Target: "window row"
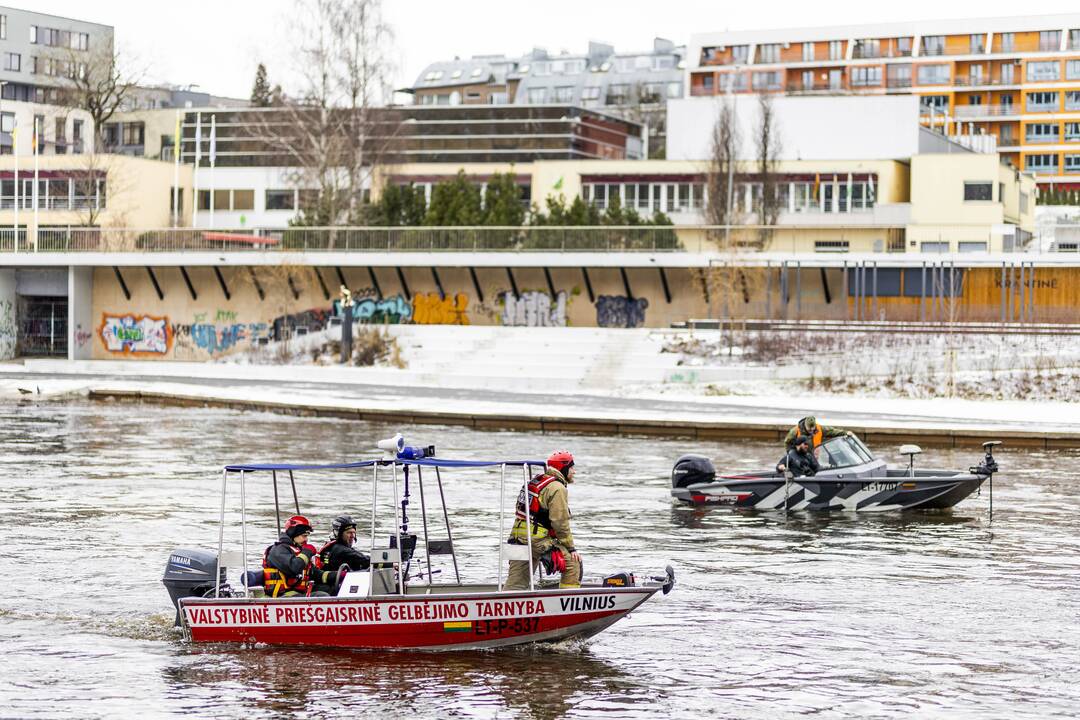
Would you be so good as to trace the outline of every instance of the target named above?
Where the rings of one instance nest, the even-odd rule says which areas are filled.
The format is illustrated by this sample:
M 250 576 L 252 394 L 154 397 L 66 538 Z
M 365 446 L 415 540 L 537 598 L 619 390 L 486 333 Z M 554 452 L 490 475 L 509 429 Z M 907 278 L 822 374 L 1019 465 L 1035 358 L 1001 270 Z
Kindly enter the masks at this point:
M 675 55 L 642 55 L 617 57 L 590 67 L 586 58 L 567 58 L 535 61 L 521 64 L 516 67 L 509 66 L 503 70 L 519 75 L 545 76 L 558 75 L 579 75 L 588 70 L 592 72 L 607 72 L 614 68 L 617 72 L 658 71 L 672 70 L 684 66 Z M 459 80 L 465 76 L 464 69 L 459 68 L 451 71 L 439 70 L 428 71 L 423 78 L 423 82 L 437 82 L 444 79 Z M 479 80 L 485 76 L 485 67 L 472 68 L 468 76 L 470 80 Z
M 605 210 L 617 199 L 621 206 L 648 213 L 657 212 L 665 213 L 699 211 L 704 209 L 706 200 L 704 183 L 584 183 L 582 190 L 583 200 Z M 848 183 L 839 181 L 779 181 L 775 187 L 777 206 L 783 211 L 796 213 L 807 212 L 843 213 L 873 209 L 875 202 L 876 189 L 872 182 L 860 181 Z M 733 194 L 733 207 L 736 212 L 746 213 L 760 210 L 763 193 L 763 183 L 747 182 L 736 182 Z
M 607 86 L 607 90 L 604 96 L 604 104 L 614 105 L 638 103 L 649 103 L 658 104 L 664 102 L 665 98 L 680 98 L 682 94 L 682 82 L 675 81 L 664 83 L 646 83 L 638 85 L 614 83 Z M 527 88 L 526 97 L 528 104 L 565 103 L 573 103 L 576 86 L 539 87 Z M 602 97 L 601 86 L 586 86 L 581 89 L 580 99 L 588 104 L 597 101 Z
M 145 146 L 145 122 L 127 122 L 117 123 L 106 123 L 104 127 L 104 141 L 107 147 L 128 146 Z
M 255 189 L 214 189 L 212 196 L 210 190 L 199 190 L 198 211 L 209 211 L 211 207 L 211 197 L 213 197 L 213 210 L 218 211 L 255 211 Z M 299 190 L 286 188 L 265 189 L 263 211 L 292 211 L 296 209 L 298 196 L 302 198 L 314 191 Z
M 700 65 L 721 64 L 775 64 L 783 61 L 782 51 L 788 43 L 768 43 L 757 45 L 751 58 L 751 45 L 717 46 L 702 48 Z M 972 33 L 965 36 L 925 35 L 919 39 L 919 55 L 926 57 L 972 54 L 986 54 L 987 33 Z M 893 38 L 861 38 L 852 40 L 851 57 L 855 59 L 871 59 L 885 57 L 912 57 L 912 36 Z M 1057 52 L 1063 49 L 1061 30 L 1039 31 L 1037 44 L 1027 41 L 1019 48 L 1015 32 L 993 33 L 994 53 L 1008 53 L 1023 51 Z M 833 61 L 845 59 L 846 40 L 801 43 L 801 62 L 808 62 L 827 59 Z M 1080 29 L 1070 29 L 1063 47 L 1067 50 L 1080 50 Z M 827 54 L 818 52 L 818 46 L 827 46 Z
M 88 65 L 84 62 L 77 62 L 51 57 L 32 56 L 29 70 L 30 74 L 38 74 L 53 77 L 65 77 L 71 79 L 85 79 Z
M 1026 107 L 1029 112 L 1054 112 L 1061 109 L 1060 102 L 1062 93 L 1057 91 L 1026 92 Z M 1080 110 L 1080 90 L 1069 90 L 1064 92 L 1064 110 Z
M 1030 81 L 1055 81 L 1061 79 L 1062 62 L 1058 61 L 1040 61 L 1036 62 L 1027 62 L 1026 78 Z M 1080 60 L 1067 60 L 1064 64 L 1064 78 L 1068 80 L 1075 80 L 1080 79 Z
M 60 178 L 38 179 L 37 198 L 39 210 L 63 210 L 106 209 L 106 180 L 102 177 L 94 177 L 90 173 L 78 178 Z M 33 209 L 34 186 L 32 177 L 19 176 L 19 208 L 28 210 Z M 14 179 L 0 180 L 0 209 L 13 209 L 16 205 L 16 188 Z
M 1025 126 L 1025 138 L 1028 143 L 1056 143 L 1060 141 L 1060 125 L 1056 123 L 1030 123 Z M 1064 123 L 1064 141 L 1069 142 L 1080 142 L 1080 122 L 1071 121 Z
M 83 135 L 84 121 L 78 118 L 72 119 L 70 139 L 68 133 L 68 116 L 58 116 L 54 118 L 51 124 L 53 132 L 50 136 L 47 131 L 50 126 L 46 121 L 46 116 L 38 114 L 34 116 L 28 139 L 24 142 L 32 142 L 32 138 L 36 135 L 38 139 L 39 154 L 49 154 L 50 148 L 54 154 L 67 154 L 69 149 L 73 155 L 83 153 Z M 9 135 L 15 130 L 15 114 L 11 112 L 1 112 L 0 117 L 0 131 Z M 12 146 L 4 146 L 4 153 L 13 151 Z
M 89 34 L 31 25 L 29 29 L 30 43 L 54 47 L 68 48 L 74 50 L 85 51 L 89 49 Z M 5 24 L 5 35 L 6 33 L 6 22 Z
M 602 210 L 606 209 L 617 201 L 620 206 L 649 214 L 656 212 L 668 213 L 698 211 L 704 208 L 704 185 L 700 183 L 585 183 L 581 192 L 584 200 Z
M 1024 159 L 1024 166 L 1026 171 L 1044 174 L 1059 174 L 1059 157 L 1057 153 L 1027 154 Z M 1063 155 L 1064 173 L 1080 173 L 1080 154 L 1074 154 Z

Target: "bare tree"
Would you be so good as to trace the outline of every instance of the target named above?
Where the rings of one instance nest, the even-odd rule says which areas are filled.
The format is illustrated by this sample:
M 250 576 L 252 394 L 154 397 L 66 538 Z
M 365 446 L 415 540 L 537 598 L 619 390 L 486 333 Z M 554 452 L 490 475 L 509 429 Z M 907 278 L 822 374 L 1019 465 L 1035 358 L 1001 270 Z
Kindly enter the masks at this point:
M 730 98 L 724 97 L 721 102 L 720 110 L 711 132 L 709 165 L 706 173 L 707 187 L 707 220 L 710 225 L 723 226 L 734 224 L 735 216 L 732 185 L 735 180 L 741 140 L 736 120 L 733 102 Z M 715 238 L 719 243 L 727 244 L 728 233 L 722 233 L 723 238 Z
M 61 98 L 64 105 L 84 110 L 89 113 L 93 122 L 93 141 L 95 148 L 101 150 L 104 146 L 104 126 L 116 112 L 124 108 L 134 96 L 141 73 L 130 69 L 130 61 L 120 56 L 110 44 L 87 51 L 64 49 L 51 57 L 55 72 L 62 80 Z
M 292 170 L 289 180 L 302 190 L 312 191 L 303 209 L 303 225 L 332 225 L 362 221 L 365 189 L 369 185 L 374 167 L 389 157 L 395 145 L 399 124 L 395 113 L 383 106 L 391 96 L 393 33 L 382 17 L 382 0 L 305 0 L 296 19 L 297 35 L 305 40 L 297 50 L 301 81 L 297 93 L 261 115 L 262 121 L 253 125 L 253 131 L 272 147 Z
M 758 209 L 758 224 L 765 226 L 775 225 L 782 209 L 778 191 L 777 166 L 782 147 L 773 96 L 769 94 L 763 93 L 758 95 L 759 122 L 756 139 L 756 152 L 757 168 L 761 186 L 761 197 Z M 762 248 L 766 238 L 762 238 Z

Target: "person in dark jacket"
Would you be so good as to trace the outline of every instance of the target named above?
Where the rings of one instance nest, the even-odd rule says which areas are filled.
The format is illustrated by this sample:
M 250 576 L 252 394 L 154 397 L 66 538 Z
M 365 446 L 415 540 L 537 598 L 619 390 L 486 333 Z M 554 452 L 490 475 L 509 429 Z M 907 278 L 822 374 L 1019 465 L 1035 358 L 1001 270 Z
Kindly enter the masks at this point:
M 276 542 L 265 550 L 263 560 L 264 582 L 265 591 L 272 597 L 284 597 L 301 595 L 324 596 L 329 593 L 312 588 L 315 579 L 325 581 L 325 576 L 329 573 L 318 573 L 318 569 L 313 567 L 314 548 L 306 542 L 313 528 L 304 516 L 291 517 L 285 524 L 285 530 Z
M 777 466 L 777 471 L 782 473 L 789 470 L 794 477 L 805 476 L 813 476 L 820 470 L 820 466 L 810 447 L 810 438 L 801 435 L 795 438 L 794 446 L 780 462 Z
M 323 574 L 323 578 L 318 585 L 318 589 L 331 592 L 335 590 L 332 585 L 340 568 L 346 565 L 353 571 L 369 569 L 370 563 L 369 557 L 353 548 L 356 538 L 356 524 L 349 515 L 341 515 L 333 520 L 330 537 L 319 552 L 320 570 Z

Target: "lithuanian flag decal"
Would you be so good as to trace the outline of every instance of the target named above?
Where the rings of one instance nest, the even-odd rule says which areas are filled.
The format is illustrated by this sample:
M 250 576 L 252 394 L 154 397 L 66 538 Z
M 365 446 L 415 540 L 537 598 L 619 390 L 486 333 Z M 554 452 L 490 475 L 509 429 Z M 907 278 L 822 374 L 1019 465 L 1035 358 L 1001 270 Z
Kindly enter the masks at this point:
M 472 622 L 468 621 L 460 621 L 456 622 L 444 622 L 443 624 L 444 632 L 470 632 L 472 629 Z

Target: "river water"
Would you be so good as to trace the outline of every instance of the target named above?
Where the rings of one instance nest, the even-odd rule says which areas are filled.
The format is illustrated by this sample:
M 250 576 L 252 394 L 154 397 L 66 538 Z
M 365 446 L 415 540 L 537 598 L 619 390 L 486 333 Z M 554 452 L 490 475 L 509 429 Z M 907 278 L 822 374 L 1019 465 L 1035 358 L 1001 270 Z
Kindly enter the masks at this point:
M 221 465 L 241 461 L 340 461 L 369 455 L 374 440 L 400 429 L 356 422 L 146 405 L 75 402 L 2 405 L 0 512 L 7 540 L 0 563 L 7 590 L 0 599 L 0 717 L 70 717 L 163 716 L 240 717 L 411 716 L 424 717 L 741 717 L 1075 716 L 1080 695 L 1075 676 L 1080 658 L 1080 491 L 1075 470 L 1080 452 L 1002 449 L 993 522 L 988 521 L 986 492 L 942 514 L 784 516 L 677 507 L 669 500 L 667 475 L 675 456 L 691 450 L 708 454 L 724 469 L 751 469 L 777 460 L 777 448 L 763 443 L 702 444 L 650 438 L 561 437 L 440 427 L 402 428 L 418 444 L 435 443 L 444 457 L 543 457 L 559 445 L 575 452 L 579 472 L 571 493 L 575 535 L 588 572 L 677 568 L 678 586 L 586 643 L 554 648 L 432 654 L 190 646 L 172 628 L 173 612 L 160 580 L 170 548 L 215 546 Z M 465 578 L 493 579 L 498 518 L 497 475 L 472 471 L 444 477 Z M 315 520 L 318 539 L 341 509 L 359 516 L 365 534 L 371 507 L 358 477 L 298 476 L 302 510 Z M 249 534 L 252 556 L 273 539 L 272 491 L 252 483 L 247 492 L 256 520 Z M 927 450 L 925 462 L 965 468 L 980 457 L 974 450 Z

